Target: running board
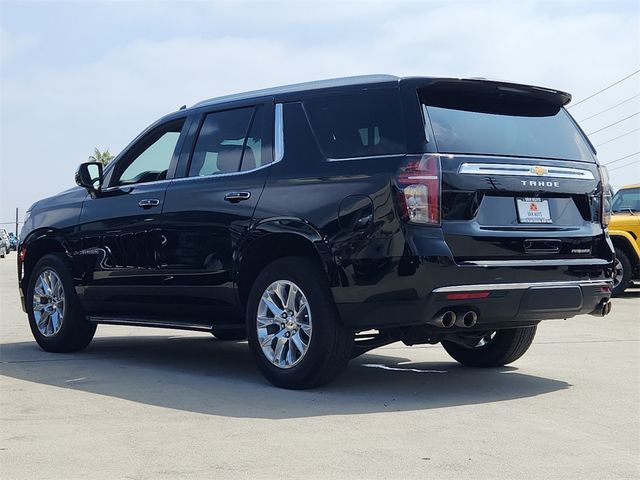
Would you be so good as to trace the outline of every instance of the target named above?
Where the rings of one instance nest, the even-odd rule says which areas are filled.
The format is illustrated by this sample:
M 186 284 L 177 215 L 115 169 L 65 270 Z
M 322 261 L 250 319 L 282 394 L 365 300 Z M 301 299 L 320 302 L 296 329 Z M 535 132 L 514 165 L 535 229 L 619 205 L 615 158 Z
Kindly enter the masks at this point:
M 212 325 L 197 324 L 191 323 L 183 323 L 159 320 L 157 319 L 150 319 L 130 317 L 89 316 L 87 316 L 87 321 L 98 324 L 123 325 L 162 328 L 186 330 L 193 330 L 210 332 L 212 329 Z

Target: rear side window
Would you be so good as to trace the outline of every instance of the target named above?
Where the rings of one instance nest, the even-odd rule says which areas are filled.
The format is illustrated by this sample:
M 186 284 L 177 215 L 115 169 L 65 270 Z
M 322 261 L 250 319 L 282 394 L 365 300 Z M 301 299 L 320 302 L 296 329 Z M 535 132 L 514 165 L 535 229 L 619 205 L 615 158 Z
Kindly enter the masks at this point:
M 188 176 L 206 176 L 252 170 L 268 162 L 269 158 L 265 153 L 263 148 L 264 114 L 263 107 L 250 107 L 238 109 L 211 113 L 206 116 L 199 133 L 192 157 Z
M 398 91 L 368 91 L 355 94 L 316 97 L 305 100 L 304 104 L 310 123 L 324 155 L 329 158 L 344 158 L 374 156 L 407 153 Z
M 428 115 L 432 125 L 438 151 L 445 153 L 455 153 L 522 156 L 526 157 L 553 158 L 594 162 L 590 148 L 579 130 L 563 108 L 538 101 L 524 101 L 520 98 L 494 95 L 466 95 L 461 91 L 459 95 L 426 98 L 422 100 L 427 106 Z

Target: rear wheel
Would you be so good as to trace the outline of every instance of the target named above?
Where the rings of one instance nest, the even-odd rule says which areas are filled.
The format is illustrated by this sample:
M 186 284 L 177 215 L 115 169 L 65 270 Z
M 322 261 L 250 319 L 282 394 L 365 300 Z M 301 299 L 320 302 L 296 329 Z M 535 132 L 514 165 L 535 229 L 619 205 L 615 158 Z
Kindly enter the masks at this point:
M 631 263 L 628 257 L 624 251 L 618 248 L 615 248 L 616 261 L 614 267 L 614 279 L 612 294 L 614 296 L 618 296 L 624 292 L 629 285 L 631 280 Z
M 521 357 L 528 349 L 532 343 L 535 336 L 537 327 L 528 327 L 508 329 L 488 332 L 476 341 L 464 345 L 457 342 L 442 340 L 442 345 L 450 356 L 463 365 L 475 367 L 499 367 L 515 361 Z
M 55 254 L 50 254 L 41 258 L 33 269 L 28 286 L 26 302 L 30 327 L 35 340 L 44 350 L 52 352 L 69 352 L 81 350 L 90 343 L 96 330 L 96 326 L 86 321 L 83 310 L 76 295 L 69 269 L 62 256 Z
M 272 383 L 280 388 L 303 389 L 315 387 L 328 383 L 339 374 L 350 359 L 353 343 L 353 334 L 344 328 L 340 321 L 330 292 L 320 267 L 307 257 L 288 257 L 269 264 L 257 277 L 250 292 L 247 311 L 248 338 L 251 349 L 261 373 Z

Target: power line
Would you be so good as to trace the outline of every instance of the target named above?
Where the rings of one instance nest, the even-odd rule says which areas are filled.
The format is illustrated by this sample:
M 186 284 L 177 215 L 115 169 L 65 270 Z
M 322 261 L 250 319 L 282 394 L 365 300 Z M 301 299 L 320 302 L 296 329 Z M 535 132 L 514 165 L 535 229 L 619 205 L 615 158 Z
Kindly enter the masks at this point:
M 599 132 L 609 128 L 622 122 L 628 119 L 640 114 L 640 112 L 637 112 L 633 114 L 618 121 L 612 123 L 592 132 L 591 132 L 586 135 L 592 135 Z
M 579 120 L 579 122 L 583 122 L 595 117 L 603 113 L 605 113 L 631 100 L 640 96 L 640 94 L 637 94 L 619 103 L 599 112 L 583 119 Z
M 594 146 L 597 147 L 603 145 L 604 145 L 613 141 L 640 130 L 640 126 L 639 128 L 636 128 L 623 134 L 606 141 L 596 145 Z
M 625 159 L 640 154 L 640 151 L 633 153 L 616 159 L 608 162 L 603 163 L 602 165 L 609 165 L 611 164 Z
M 640 73 L 640 69 L 639 69 L 630 74 L 623 78 L 604 88 L 594 93 L 574 104 L 569 106 L 568 108 L 572 108 L 598 95 L 618 84 L 635 75 L 639 73 Z
M 637 162 L 632 162 L 627 164 L 618 166 L 607 170 L 609 171 L 609 172 L 624 168 L 635 165 L 637 165 Z

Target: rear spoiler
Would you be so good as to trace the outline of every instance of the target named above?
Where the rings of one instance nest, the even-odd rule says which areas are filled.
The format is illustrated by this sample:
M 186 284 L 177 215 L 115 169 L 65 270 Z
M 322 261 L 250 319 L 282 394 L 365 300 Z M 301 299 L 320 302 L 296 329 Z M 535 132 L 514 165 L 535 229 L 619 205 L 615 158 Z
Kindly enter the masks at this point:
M 428 105 L 432 106 L 490 113 L 517 115 L 521 113 L 527 115 L 554 115 L 560 109 L 571 101 L 571 94 L 564 92 L 542 87 L 482 79 L 463 79 L 435 78 L 417 86 L 421 99 Z

